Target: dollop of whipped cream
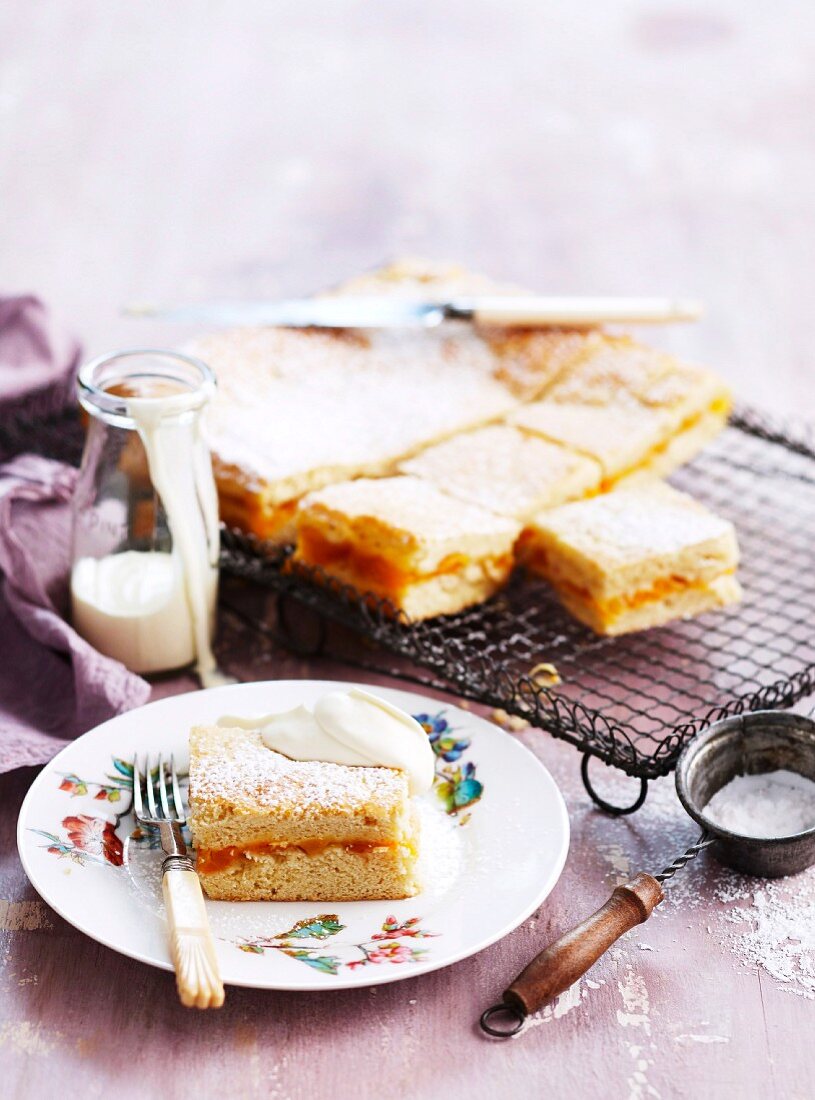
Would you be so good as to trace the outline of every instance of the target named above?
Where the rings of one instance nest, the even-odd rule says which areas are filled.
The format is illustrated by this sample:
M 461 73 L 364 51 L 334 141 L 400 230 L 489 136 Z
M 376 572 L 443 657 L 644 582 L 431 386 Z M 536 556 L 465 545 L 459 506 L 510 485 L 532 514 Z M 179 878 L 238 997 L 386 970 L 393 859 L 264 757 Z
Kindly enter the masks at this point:
M 407 773 L 410 795 L 422 794 L 432 787 L 435 764 L 433 752 L 425 732 L 416 720 L 399 708 L 362 689 L 354 688 L 347 691 L 333 691 L 322 696 L 311 709 L 303 704 L 287 712 L 248 718 L 225 716 L 218 719 L 218 726 L 260 730 L 262 739 L 268 748 L 297 761 L 319 761 L 352 766 L 374 766 L 394 768 Z

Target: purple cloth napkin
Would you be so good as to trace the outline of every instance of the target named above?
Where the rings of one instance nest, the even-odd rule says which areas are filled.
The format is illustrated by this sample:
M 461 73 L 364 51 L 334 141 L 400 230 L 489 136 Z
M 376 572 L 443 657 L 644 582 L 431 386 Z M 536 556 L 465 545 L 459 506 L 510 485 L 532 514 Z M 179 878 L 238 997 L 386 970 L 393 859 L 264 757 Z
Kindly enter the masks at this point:
M 12 413 L 29 416 L 44 415 L 64 407 L 72 398 L 81 349 L 77 339 L 53 325 L 42 302 L 33 296 L 0 298 L 0 419 Z
M 70 739 L 112 716 L 145 702 L 151 690 L 147 682 L 90 647 L 67 623 L 71 523 L 70 500 L 77 473 L 73 468 L 33 455 L 21 455 L 0 467 L 0 773 L 20 766 L 43 764 Z M 71 394 L 79 348 L 74 340 L 52 336 L 42 305 L 34 298 L 0 300 L 0 418 L 23 409 L 27 415 L 61 407 Z

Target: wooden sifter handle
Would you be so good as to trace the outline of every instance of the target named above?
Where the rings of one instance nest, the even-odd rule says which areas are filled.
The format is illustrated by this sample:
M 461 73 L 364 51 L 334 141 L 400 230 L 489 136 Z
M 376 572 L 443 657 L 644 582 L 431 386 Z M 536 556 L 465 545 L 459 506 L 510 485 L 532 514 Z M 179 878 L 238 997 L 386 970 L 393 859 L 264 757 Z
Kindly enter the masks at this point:
M 627 931 L 646 920 L 664 896 L 660 883 L 648 874 L 640 873 L 632 880 L 616 887 L 606 903 L 587 919 L 540 952 L 503 993 L 503 1004 L 487 1011 L 482 1018 L 482 1025 L 489 1034 L 504 1037 L 516 1032 L 521 1024 L 509 1031 L 498 1031 L 488 1026 L 490 1015 L 505 1006 L 522 1021 L 527 1015 L 536 1011 L 571 986 Z

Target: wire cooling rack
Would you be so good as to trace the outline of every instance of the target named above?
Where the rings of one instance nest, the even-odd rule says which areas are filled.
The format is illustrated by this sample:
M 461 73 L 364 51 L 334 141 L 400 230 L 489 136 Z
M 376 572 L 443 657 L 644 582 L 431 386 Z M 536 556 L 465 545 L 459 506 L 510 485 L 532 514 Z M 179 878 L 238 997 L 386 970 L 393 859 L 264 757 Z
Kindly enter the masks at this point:
M 788 707 L 815 690 L 815 440 L 810 430 L 774 423 L 751 410 L 740 410 L 712 446 L 670 480 L 735 523 L 743 556 L 739 575 L 745 595 L 741 606 L 621 638 L 600 638 L 568 616 L 544 582 L 516 574 L 507 588 L 488 602 L 459 614 L 411 624 L 386 603 L 339 584 L 317 569 L 288 569 L 288 551 L 270 548 L 234 531 L 223 530 L 222 567 L 228 572 L 285 594 L 327 619 L 345 625 L 419 671 L 411 678 L 444 686 L 467 698 L 501 709 L 576 745 L 583 753 L 583 777 L 593 798 L 611 812 L 630 812 L 644 802 L 648 780 L 670 773 L 686 741 L 715 719 L 748 710 Z M 22 422 L 0 427 L 0 454 L 27 448 L 77 463 L 82 438 L 75 413 L 26 427 Z M 638 800 L 624 809 L 608 806 L 590 787 L 587 762 L 594 756 L 642 781 Z M 554 685 L 532 672 L 543 663 L 555 665 L 560 681 Z M 367 667 L 378 667 L 373 652 Z

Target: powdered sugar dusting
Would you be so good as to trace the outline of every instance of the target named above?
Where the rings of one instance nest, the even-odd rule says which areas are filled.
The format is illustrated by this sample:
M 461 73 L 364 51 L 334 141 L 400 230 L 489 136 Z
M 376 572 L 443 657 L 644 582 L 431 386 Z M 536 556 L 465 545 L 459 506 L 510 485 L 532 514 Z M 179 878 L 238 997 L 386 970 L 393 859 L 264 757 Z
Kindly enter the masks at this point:
M 672 410 L 680 416 L 701 408 L 718 398 L 727 400 L 729 395 L 725 386 L 713 373 L 703 368 L 678 362 L 670 356 L 657 350 L 641 346 L 626 338 L 608 340 L 592 349 L 565 377 L 559 379 L 547 395 L 552 401 L 618 405 L 633 408 Z
M 624 981 L 623 968 L 630 963 L 636 973 L 647 976 L 648 970 L 662 968 L 667 942 L 679 948 L 690 932 L 697 947 L 699 938 L 704 937 L 704 955 L 717 972 L 726 971 L 727 965 L 755 973 L 757 967 L 783 991 L 811 1000 L 815 999 L 815 866 L 792 877 L 769 880 L 742 875 L 719 864 L 710 852 L 703 853 L 665 884 L 665 898 L 647 924 L 624 936 L 589 976 L 593 979 L 610 973 Z M 583 789 L 573 783 L 569 756 L 553 753 L 547 761 L 566 794 L 574 835 L 585 850 L 594 850 L 593 872 L 597 877 L 594 899 L 604 901 L 600 883 L 608 889 L 639 871 L 657 873 L 698 838 L 699 828 L 690 820 L 677 799 L 673 776 L 651 781 L 645 806 L 629 819 L 613 821 L 592 808 Z M 631 799 L 631 781 L 621 774 L 606 770 L 594 777 L 604 798 L 622 805 Z M 702 1042 L 702 1020 L 683 1020 L 682 1032 L 687 1043 Z M 720 1023 L 712 1031 L 727 1040 Z M 639 948 L 642 941 L 653 947 L 652 952 Z M 627 1015 L 632 1010 L 621 1003 L 618 1008 Z M 534 744 L 535 733 L 521 736 Z
M 642 1027 L 646 1034 L 650 1034 L 650 1005 L 648 992 L 643 976 L 637 973 L 629 966 L 626 970 L 621 980 L 617 983 L 623 1006 L 617 1010 L 617 1020 L 623 1027 Z
M 761 838 L 787 837 L 815 827 L 815 782 L 800 774 L 784 769 L 767 773 L 736 776 L 715 793 L 705 807 L 705 814 L 713 823 L 742 836 Z
M 542 1009 L 530 1015 L 526 1021 L 524 1031 L 560 1018 L 579 1006 L 583 998 L 582 985 L 580 979 L 562 993 L 550 1004 L 545 1005 Z
M 351 520 L 373 517 L 396 532 L 404 532 L 406 538 L 415 537 L 428 541 L 470 536 L 491 536 L 504 540 L 509 546 L 520 531 L 519 525 L 510 519 L 495 515 L 480 507 L 449 496 L 432 484 L 415 477 L 401 476 L 387 479 L 362 479 L 335 484 L 307 496 L 301 507 L 305 510 L 326 510 L 340 513 Z
M 473 432 L 461 434 L 424 451 L 400 465 L 401 472 L 428 480 L 453 495 L 499 514 L 522 519 L 542 509 L 582 495 L 599 484 L 602 474 L 599 464 L 556 444 L 505 425 L 493 425 Z
M 352 767 L 314 761 L 296 762 L 266 747 L 257 731 L 211 727 L 191 731 L 190 798 L 198 814 L 206 804 L 228 803 L 251 813 L 284 812 L 289 818 L 309 818 L 318 813 L 356 814 L 372 803 L 385 807 L 397 805 L 407 799 L 407 781 L 403 773 L 388 768 Z
M 729 1043 L 729 1037 L 715 1034 L 683 1034 L 675 1037 L 675 1042 L 681 1044 L 695 1043 L 708 1044 L 716 1044 Z
M 462 869 L 464 854 L 464 836 L 458 822 L 440 810 L 438 801 L 431 795 L 416 800 L 420 824 L 420 845 L 416 873 L 421 886 L 423 903 L 427 905 L 437 898 L 441 898 L 451 890 Z
M 598 335 L 557 330 L 536 331 L 492 330 L 454 321 L 431 331 L 332 331 L 251 328 L 210 335 L 195 342 L 190 349 L 216 369 L 220 388 L 207 420 L 215 458 L 233 469 L 241 484 L 271 492 L 277 500 L 301 495 L 304 491 L 351 475 L 384 473 L 394 461 L 436 440 L 499 417 L 521 401 L 534 398 L 583 348 L 601 343 Z M 336 290 L 341 294 L 388 295 L 415 298 L 440 298 L 484 292 L 491 294 L 518 293 L 518 288 L 497 283 L 453 265 L 438 265 L 422 261 L 402 261 L 352 280 Z
M 730 539 L 718 550 L 717 559 L 721 556 L 724 565 L 735 564 L 736 557 L 732 523 L 716 516 L 690 497 L 662 483 L 648 482 L 609 494 L 571 503 L 544 515 L 538 522 L 539 528 L 560 537 L 568 544 L 589 553 L 599 546 L 609 567 L 645 558 L 649 553 L 672 553 L 710 541 Z
M 468 325 L 441 333 L 379 333 L 367 336 L 272 329 L 250 329 L 212 335 L 198 342 L 192 349 L 215 369 L 220 390 L 207 417 L 212 448 L 222 462 L 235 464 L 270 482 L 324 467 L 365 467 L 389 462 L 433 439 L 501 415 L 517 403 L 510 389 L 495 377 L 498 360 Z
M 632 408 L 619 404 L 594 406 L 586 404 L 560 404 L 547 400 L 521 407 L 507 419 L 526 431 L 538 433 L 552 440 L 590 455 L 600 463 L 608 476 L 619 473 L 666 438 L 670 426 L 662 414 L 642 407 Z

